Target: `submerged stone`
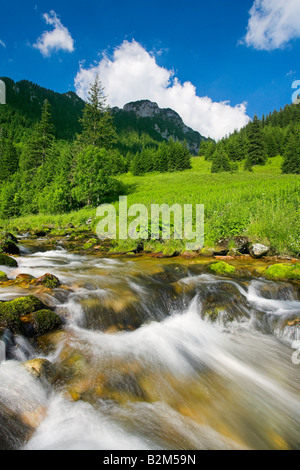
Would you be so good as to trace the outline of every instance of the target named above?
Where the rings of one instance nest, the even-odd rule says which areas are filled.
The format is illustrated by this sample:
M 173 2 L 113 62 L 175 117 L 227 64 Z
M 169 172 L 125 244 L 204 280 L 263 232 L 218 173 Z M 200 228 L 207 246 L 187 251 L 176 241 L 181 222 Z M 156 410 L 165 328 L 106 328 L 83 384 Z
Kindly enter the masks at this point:
M 41 380 L 44 381 L 46 380 L 47 382 L 51 383 L 54 381 L 56 372 L 54 365 L 49 361 L 45 359 L 37 358 L 28 361 L 22 364 L 22 365 L 32 376 Z

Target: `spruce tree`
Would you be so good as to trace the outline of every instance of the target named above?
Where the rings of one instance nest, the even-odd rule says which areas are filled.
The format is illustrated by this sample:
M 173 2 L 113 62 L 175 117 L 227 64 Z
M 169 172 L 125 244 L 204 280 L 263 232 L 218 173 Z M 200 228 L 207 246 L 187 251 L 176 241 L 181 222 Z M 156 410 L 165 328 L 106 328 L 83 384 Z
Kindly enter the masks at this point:
M 231 172 L 236 170 L 236 166 L 230 162 L 229 158 L 225 150 L 224 145 L 220 145 L 219 148 L 216 149 L 214 153 L 212 162 L 211 173 L 227 172 Z
M 267 158 L 265 146 L 264 135 L 261 128 L 260 122 L 258 119 L 257 115 L 255 115 L 252 123 L 250 124 L 248 132 L 248 158 L 249 164 L 254 165 L 261 165 L 266 163 Z
M 112 144 L 116 142 L 116 131 L 114 127 L 112 117 L 108 107 L 106 104 L 106 98 L 104 94 L 104 89 L 102 86 L 98 76 L 96 76 L 95 81 L 90 87 L 87 102 L 83 111 L 83 115 L 81 120 L 82 128 L 83 129 L 81 134 L 78 138 L 80 149 L 90 146 L 101 148 L 111 148 Z
M 35 170 L 46 163 L 46 160 L 51 157 L 51 153 L 53 148 L 54 138 L 54 127 L 52 121 L 51 106 L 47 99 L 45 100 L 42 108 L 40 121 L 35 126 L 27 145 L 27 149 L 24 153 L 21 160 L 21 165 L 23 170 Z
M 298 133 L 296 133 L 296 129 L 292 129 L 289 133 L 287 144 L 284 156 L 284 160 L 282 166 L 282 172 L 285 173 L 296 174 L 300 174 L 300 138 Z

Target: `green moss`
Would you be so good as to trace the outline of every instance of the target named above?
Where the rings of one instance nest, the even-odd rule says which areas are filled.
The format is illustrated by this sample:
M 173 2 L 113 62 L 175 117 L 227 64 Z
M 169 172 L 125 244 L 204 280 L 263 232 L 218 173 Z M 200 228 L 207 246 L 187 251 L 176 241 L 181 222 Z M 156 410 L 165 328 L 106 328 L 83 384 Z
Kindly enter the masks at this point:
M 83 247 L 84 250 L 87 250 L 93 247 L 95 245 L 93 244 L 94 243 L 88 242 L 84 244 Z
M 51 331 L 60 327 L 62 323 L 61 318 L 55 313 L 49 310 L 45 309 L 34 312 L 31 316 L 33 321 L 33 323 L 36 334 L 40 335 Z
M 0 253 L 0 265 L 11 267 L 18 267 L 18 263 L 17 262 L 14 258 L 10 257 L 9 256 L 2 253 Z
M 300 263 L 296 263 L 298 264 L 275 264 L 271 266 L 270 266 L 264 271 L 263 275 L 269 279 L 280 280 L 300 280 Z
M 42 285 L 50 289 L 54 289 L 60 286 L 60 282 L 58 278 L 56 276 L 47 273 L 43 276 L 39 278 L 35 281 L 36 285 Z
M 25 316 L 36 311 L 43 309 L 44 307 L 43 303 L 38 299 L 34 296 L 28 296 L 24 297 L 21 297 L 14 300 L 0 303 L 0 325 L 11 329 L 14 331 L 19 331 L 21 324 L 20 318 Z
M 0 271 L 0 282 L 4 282 L 8 280 L 8 277 L 7 276 L 4 272 Z
M 216 262 L 209 265 L 209 269 L 215 274 L 219 274 L 217 275 L 224 274 L 234 274 L 236 270 L 234 266 L 230 265 L 227 263 L 223 261 L 218 261 L 220 262 Z

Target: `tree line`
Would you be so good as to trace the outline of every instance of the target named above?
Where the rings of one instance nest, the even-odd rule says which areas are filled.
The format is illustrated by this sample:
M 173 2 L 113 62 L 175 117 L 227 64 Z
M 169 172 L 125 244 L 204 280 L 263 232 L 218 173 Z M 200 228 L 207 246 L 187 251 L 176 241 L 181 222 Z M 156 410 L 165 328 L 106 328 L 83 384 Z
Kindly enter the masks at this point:
M 211 139 L 202 142 L 199 153 L 199 155 L 212 162 L 211 173 L 226 172 L 235 172 L 238 168 L 238 162 L 243 161 L 243 168 L 247 171 L 252 171 L 253 167 L 257 165 L 263 165 L 271 158 L 279 155 L 283 156 L 282 173 L 300 174 L 300 106 L 293 104 L 287 106 L 279 112 L 275 111 L 267 116 L 260 119 L 255 115 L 252 121 L 242 129 L 217 142 Z

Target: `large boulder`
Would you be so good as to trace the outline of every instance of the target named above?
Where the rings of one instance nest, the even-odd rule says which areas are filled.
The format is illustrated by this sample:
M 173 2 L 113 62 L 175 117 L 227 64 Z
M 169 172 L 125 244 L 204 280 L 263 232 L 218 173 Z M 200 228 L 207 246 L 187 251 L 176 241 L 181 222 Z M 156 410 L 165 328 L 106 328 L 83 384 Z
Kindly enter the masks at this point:
M 1 253 L 0 254 L 0 265 L 14 268 L 14 267 L 18 267 L 18 265 L 17 261 L 13 258 L 5 254 Z
M 10 301 L 0 302 L 0 329 L 8 329 L 15 333 L 21 333 L 28 337 L 38 336 L 56 329 L 62 325 L 62 321 L 59 315 L 47 308 L 45 306 L 39 299 L 34 296 L 26 296 Z
M 1 302 L 0 305 L 0 327 L 9 329 L 14 332 L 18 332 L 22 331 L 22 318 L 26 318 L 26 316 L 36 311 L 41 310 L 45 307 L 39 299 L 34 296 L 27 296 L 25 297 L 21 297 L 11 301 Z
M 270 249 L 271 248 L 267 246 L 262 244 L 256 243 L 251 245 L 249 250 L 251 257 L 257 259 L 261 258 L 269 253 Z
M 290 264 L 283 264 L 279 263 L 270 266 L 264 271 L 263 275 L 267 278 L 273 280 L 300 280 L 300 263 Z

